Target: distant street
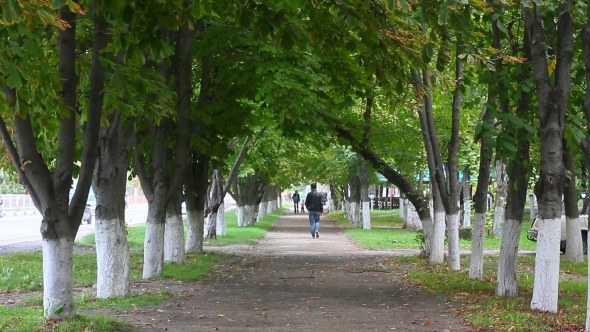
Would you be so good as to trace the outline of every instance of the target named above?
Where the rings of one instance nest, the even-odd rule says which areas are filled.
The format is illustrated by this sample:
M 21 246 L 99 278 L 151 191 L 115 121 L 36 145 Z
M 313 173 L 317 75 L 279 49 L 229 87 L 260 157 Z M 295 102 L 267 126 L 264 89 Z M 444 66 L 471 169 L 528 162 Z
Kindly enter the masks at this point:
M 42 239 L 40 232 L 41 221 L 42 219 L 41 215 L 30 215 L 28 216 L 7 216 L 0 218 L 0 246 L 26 242 L 40 242 Z M 148 210 L 147 205 L 136 208 L 130 208 L 126 209 L 126 221 L 128 225 L 136 225 L 146 222 Z M 93 215 L 92 225 L 83 223 L 80 227 L 77 236 L 77 240 L 87 234 L 95 232 L 94 217 Z

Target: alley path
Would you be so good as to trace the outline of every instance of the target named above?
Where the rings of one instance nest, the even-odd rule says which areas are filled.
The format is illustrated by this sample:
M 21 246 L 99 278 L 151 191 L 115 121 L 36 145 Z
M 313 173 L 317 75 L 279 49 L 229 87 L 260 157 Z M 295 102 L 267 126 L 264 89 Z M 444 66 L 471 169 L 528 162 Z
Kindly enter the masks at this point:
M 369 251 L 357 249 L 338 226 L 323 219 L 319 239 L 312 239 L 306 214 L 293 214 L 291 210 L 278 219 L 273 229 L 255 245 L 228 246 L 221 250 L 236 254 L 204 281 L 193 283 L 182 283 L 171 280 L 163 281 L 159 286 L 180 294 L 162 306 L 139 307 L 137 312 L 119 316 L 135 325 L 134 331 L 348 331 L 470 331 L 470 327 L 451 311 L 451 305 L 441 296 L 428 294 L 405 283 L 403 276 L 404 271 L 385 266 L 383 259 L 395 255 L 414 255 L 417 251 Z

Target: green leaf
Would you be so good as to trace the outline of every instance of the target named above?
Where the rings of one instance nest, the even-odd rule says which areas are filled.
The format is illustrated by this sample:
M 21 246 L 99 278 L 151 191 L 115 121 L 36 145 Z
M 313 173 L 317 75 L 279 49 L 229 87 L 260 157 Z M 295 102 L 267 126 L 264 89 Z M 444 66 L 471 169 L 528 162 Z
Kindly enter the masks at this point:
M 406 0 L 399 0 L 399 6 L 403 9 L 408 11 L 411 10 L 410 6 Z
M 391 11 L 392 10 L 395 8 L 396 2 L 395 0 L 387 0 L 386 8 Z
M 290 50 L 292 49 L 295 42 L 293 38 L 293 36 L 290 30 L 288 28 L 284 30 L 282 36 L 280 43 L 282 48 L 287 49 L 285 50 Z
M 497 20 L 496 22 L 498 29 L 507 34 L 508 32 L 506 28 L 502 22 L 503 21 Z
M 58 314 L 62 312 L 63 310 L 63 304 L 59 306 L 53 313 L 54 314 Z
M 356 19 L 352 16 L 347 16 L 346 20 L 345 21 L 347 25 L 347 26 L 351 28 L 356 26 Z
M 438 24 L 441 25 L 445 25 L 447 22 L 447 8 L 445 7 L 443 7 L 440 12 L 439 15 Z
M 66 0 L 54 0 L 51 5 L 52 8 L 54 9 L 58 9 L 63 6 L 66 5 Z
M 505 148 L 505 149 L 510 151 L 512 152 L 516 152 L 517 150 L 517 149 L 512 143 L 508 141 L 502 140 L 501 143 L 501 147 Z
M 8 76 L 6 83 L 10 88 L 13 88 L 22 87 L 23 83 L 21 75 L 17 66 L 15 65 L 10 65 L 6 71 L 6 75 Z
M 17 0 L 4 0 L 6 1 L 4 7 L 4 16 L 3 18 L 6 23 L 10 24 L 16 22 L 20 17 L 23 14 Z

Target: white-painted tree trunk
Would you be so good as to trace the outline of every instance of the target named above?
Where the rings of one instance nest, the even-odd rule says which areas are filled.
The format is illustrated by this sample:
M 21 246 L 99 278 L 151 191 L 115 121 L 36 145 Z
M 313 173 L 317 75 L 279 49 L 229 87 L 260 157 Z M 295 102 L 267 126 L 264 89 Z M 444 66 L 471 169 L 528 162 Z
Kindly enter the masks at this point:
M 350 202 L 350 221 L 353 223 L 354 227 L 358 228 L 362 227 L 361 221 L 359 208 L 360 208 L 358 203 L 356 202 Z
M 586 332 L 590 331 L 590 278 L 587 278 L 587 311 L 585 327 L 585 332 Z M 587 268 L 589 272 L 590 270 L 590 260 L 588 260 L 588 266 Z
M 561 221 L 559 217 L 554 219 L 540 219 L 537 221 L 538 227 L 538 233 L 536 251 L 534 284 L 531 305 L 531 309 L 537 309 L 546 312 L 557 312 L 560 259 L 560 249 L 559 251 L 561 232 Z
M 461 267 L 460 264 L 459 241 L 459 214 L 453 214 L 448 216 L 449 223 L 447 228 L 448 246 L 448 265 L 451 270 L 459 271 Z
M 244 205 L 242 206 L 238 206 L 237 208 L 237 212 L 238 226 L 241 227 L 249 226 L 254 225 L 258 213 L 257 209 L 255 205 Z
M 434 224 L 432 238 L 432 246 L 429 258 L 429 262 L 437 264 L 444 264 L 444 252 L 445 226 L 445 212 L 434 212 Z
M 276 200 L 270 200 L 272 201 L 268 201 L 267 208 L 267 214 L 269 214 L 275 211 L 276 209 Z
M 187 233 L 185 251 L 187 253 L 203 253 L 203 241 L 204 219 L 204 211 L 190 210 L 187 207 Z
M 344 201 L 343 204 L 343 206 L 344 218 L 352 222 L 351 218 L 350 209 L 351 209 L 350 204 L 348 201 Z
M 164 236 L 165 224 L 152 222 L 148 221 L 146 224 L 146 229 L 144 245 L 144 255 L 143 278 L 146 279 L 162 275 L 163 271 L 164 251 Z
M 186 258 L 184 238 L 184 226 L 181 218 L 178 214 L 175 213 L 166 215 L 166 225 L 164 231 L 165 235 L 164 244 L 164 263 L 176 263 L 183 264 L 186 262 Z
M 371 225 L 370 206 L 370 202 L 362 202 L 362 226 L 364 230 L 369 230 L 371 229 Z
M 535 195 L 532 195 L 532 193 L 529 197 L 529 219 L 532 220 L 536 217 L 535 202 Z
M 259 204 L 258 210 L 258 214 L 256 219 L 257 221 L 260 220 L 266 216 L 267 208 L 267 202 L 263 201 Z M 297 203 L 300 204 L 301 202 Z M 298 211 L 301 212 L 301 210 Z
M 472 242 L 470 263 L 469 276 L 472 279 L 483 279 L 483 256 L 485 233 L 486 214 L 482 213 L 474 213 L 474 223 L 472 233 Z
M 522 226 L 522 222 L 517 220 L 506 220 L 503 226 L 502 240 L 498 265 L 497 281 L 496 290 L 496 295 L 501 296 L 515 297 L 518 296 L 517 279 L 517 265 L 518 247 Z
M 429 215 L 422 218 L 420 218 L 420 221 L 423 226 L 423 230 L 424 244 L 425 245 L 424 250 L 428 256 L 430 256 L 432 249 L 432 240 L 434 228 L 433 220 Z
M 75 316 L 73 292 L 73 239 L 59 238 L 61 239 L 43 239 L 42 243 L 43 259 L 43 305 L 44 317 L 47 319 L 60 319 Z
M 505 217 L 505 206 L 504 202 L 502 198 L 498 198 L 496 201 L 494 214 L 494 218 L 492 230 L 492 235 L 496 237 L 498 237 L 502 235 L 502 230 Z
M 567 236 L 565 257 L 566 261 L 574 263 L 578 263 L 584 261 L 583 247 L 582 240 L 581 231 L 581 227 L 582 217 L 580 217 L 571 219 L 566 217 L 566 230 Z
M 129 273 L 130 275 L 130 255 L 125 224 L 123 220 L 117 218 L 105 220 L 97 218 L 95 224 L 95 238 L 97 262 L 97 298 L 122 297 L 128 296 L 130 292 Z
M 405 222 L 406 215 L 405 214 L 405 199 L 402 199 L 400 196 L 399 205 L 399 215 L 404 221 Z
M 212 212 L 206 217 L 205 221 L 204 230 L 204 237 L 207 238 L 216 238 L 216 227 L 217 213 L 213 212 Z
M 216 223 L 217 221 L 216 230 L 216 235 L 219 236 L 225 236 L 226 234 L 225 210 L 225 206 L 223 202 L 219 207 L 217 218 Z
M 465 200 L 464 203 L 464 211 L 463 226 L 466 227 L 470 227 L 472 226 L 471 219 L 471 200 Z

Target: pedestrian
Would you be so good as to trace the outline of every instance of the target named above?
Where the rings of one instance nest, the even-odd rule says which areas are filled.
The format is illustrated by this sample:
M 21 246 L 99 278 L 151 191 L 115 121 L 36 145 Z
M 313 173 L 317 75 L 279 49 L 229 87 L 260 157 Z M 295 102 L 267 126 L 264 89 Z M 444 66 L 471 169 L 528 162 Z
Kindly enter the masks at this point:
M 322 196 L 316 189 L 317 187 L 316 183 L 311 183 L 311 192 L 306 195 L 305 205 L 308 211 L 310 224 L 310 229 L 312 238 L 319 238 L 320 220 L 320 215 L 323 213 Z
M 296 214 L 298 213 L 300 198 L 300 196 L 297 190 L 296 189 L 292 197 L 294 205 L 294 213 Z
M 301 206 L 301 213 L 305 213 L 305 202 L 301 201 L 300 208 Z

